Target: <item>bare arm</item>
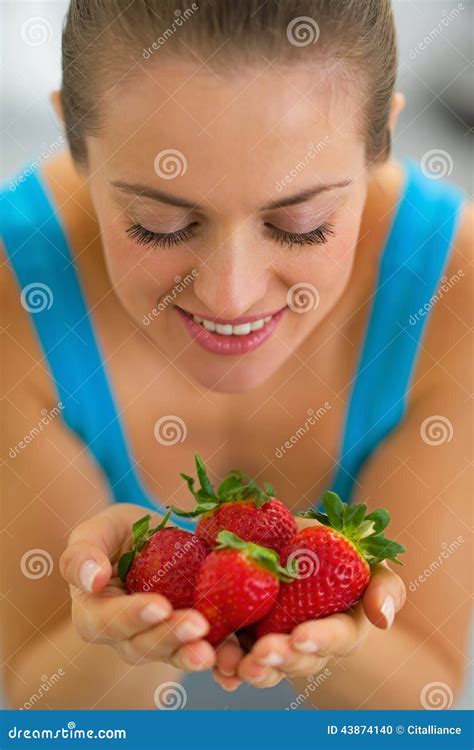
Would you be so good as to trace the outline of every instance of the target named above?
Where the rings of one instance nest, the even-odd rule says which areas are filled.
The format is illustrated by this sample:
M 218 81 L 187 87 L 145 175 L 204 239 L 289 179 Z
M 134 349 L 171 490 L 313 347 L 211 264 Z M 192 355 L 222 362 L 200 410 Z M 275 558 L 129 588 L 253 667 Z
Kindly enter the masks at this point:
M 391 512 L 390 536 L 405 545 L 404 567 L 397 570 L 408 589 L 406 603 L 402 583 L 392 571 L 374 577 L 354 615 L 338 615 L 300 625 L 290 636 L 268 635 L 258 641 L 248 656 L 234 653 L 233 661 L 238 677 L 260 687 L 271 687 L 287 675 L 303 700 L 319 708 L 355 709 L 420 708 L 438 700 L 447 708 L 452 704 L 463 682 L 470 606 L 472 558 L 469 535 L 470 499 L 472 495 L 472 419 L 470 415 L 472 364 L 468 334 L 472 312 L 470 259 L 472 255 L 472 205 L 464 217 L 447 276 L 463 268 L 463 280 L 434 308 L 415 377 L 408 417 L 376 453 L 358 480 L 359 485 L 354 502 L 366 502 L 370 508 L 385 507 Z M 396 615 L 392 627 L 382 611 L 387 595 L 392 595 Z M 301 653 L 296 645 L 299 638 L 314 645 L 313 653 Z M 236 677 L 224 678 L 215 670 L 217 681 L 233 688 L 239 683 Z M 318 673 L 326 668 L 325 679 L 318 679 Z M 308 674 L 317 676 L 308 682 Z
M 1 473 L 2 496 L 1 511 L 2 545 L 0 601 L 2 627 L 3 679 L 8 704 L 16 709 L 26 704 L 39 708 L 154 708 L 154 690 L 163 682 L 179 679 L 191 653 L 202 658 L 192 669 L 208 668 L 215 657 L 210 645 L 195 637 L 179 638 L 175 631 L 176 621 L 185 622 L 184 611 L 178 613 L 165 610 L 164 620 L 144 621 L 141 613 L 147 603 L 164 604 L 164 598 L 152 593 L 127 596 L 114 585 L 112 566 L 107 562 L 104 575 L 95 582 L 94 594 L 84 588 L 79 578 L 80 563 L 92 557 L 92 547 L 101 558 L 114 557 L 121 542 L 128 541 L 131 525 L 144 511 L 136 506 L 111 504 L 104 478 L 83 446 L 65 426 L 58 412 L 39 427 L 42 417 L 58 406 L 46 367 L 21 304 L 17 287 L 6 268 L 2 269 L 6 325 L 2 343 L 5 365 L 2 369 L 2 464 Z M 136 651 L 124 649 L 133 636 L 139 640 Z M 61 558 L 69 542 L 68 556 Z

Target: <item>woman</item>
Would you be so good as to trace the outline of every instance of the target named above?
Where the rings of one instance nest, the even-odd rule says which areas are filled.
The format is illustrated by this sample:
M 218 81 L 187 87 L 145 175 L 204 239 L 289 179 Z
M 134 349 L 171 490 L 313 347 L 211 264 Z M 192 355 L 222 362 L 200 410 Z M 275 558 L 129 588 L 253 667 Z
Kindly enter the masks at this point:
M 72 0 L 63 35 L 63 83 L 53 102 L 64 123 L 70 151 L 4 192 L 2 206 L 6 301 L 6 484 L 5 629 L 7 695 L 12 706 L 23 706 L 40 676 L 63 670 L 61 685 L 47 693 L 51 708 L 151 708 L 157 685 L 181 679 L 183 672 L 210 670 L 221 687 L 232 692 L 243 682 L 267 689 L 286 678 L 317 708 L 418 708 L 432 682 L 443 684 L 451 698 L 461 684 L 468 615 L 468 560 L 462 543 L 440 572 L 415 587 L 404 610 L 405 585 L 388 566 L 378 565 L 360 606 L 352 613 L 301 624 L 289 635 L 267 634 L 245 655 L 234 639 L 215 650 L 204 639 L 209 624 L 195 611 L 174 611 L 160 594 L 124 595 L 113 567 L 129 540 L 130 526 L 148 507 L 159 520 L 167 503 L 190 509 L 194 503 L 178 473 L 191 470 L 194 451 L 204 455 L 215 481 L 235 466 L 272 483 L 294 513 L 310 506 L 330 486 L 348 500 L 386 507 L 393 517 L 391 535 L 407 547 L 403 580 L 412 584 L 450 542 L 463 536 L 468 497 L 466 464 L 468 356 L 465 339 L 469 309 L 470 252 L 468 222 L 473 213 L 456 187 L 430 178 L 429 168 L 390 159 L 390 145 L 404 97 L 394 92 L 396 53 L 390 0 L 201 2 L 176 10 L 175 0 L 94 4 Z M 27 574 L 28 554 L 40 550 L 51 564 L 46 576 Z M 22 447 L 41 415 L 48 417 L 28 450 Z M 308 679 L 326 668 L 330 676 L 308 692 Z

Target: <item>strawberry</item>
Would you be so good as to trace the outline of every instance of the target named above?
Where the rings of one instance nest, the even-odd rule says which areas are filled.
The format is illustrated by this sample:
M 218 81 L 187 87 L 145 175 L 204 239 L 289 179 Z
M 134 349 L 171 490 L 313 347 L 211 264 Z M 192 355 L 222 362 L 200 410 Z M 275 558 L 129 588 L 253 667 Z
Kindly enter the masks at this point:
M 173 527 L 165 528 L 170 514 L 170 510 L 157 527 L 150 530 L 151 515 L 146 515 L 135 523 L 132 528 L 132 549 L 121 556 L 118 567 L 119 576 L 126 585 L 128 594 L 139 592 L 151 592 L 163 594 L 171 603 L 174 608 L 192 608 L 195 583 L 199 569 L 207 553 L 207 549 L 197 536 L 189 532 Z
M 267 482 L 262 489 L 248 476 L 237 470 L 231 471 L 221 484 L 216 494 L 206 472 L 205 467 L 200 456 L 196 455 L 195 460 L 200 489 L 194 490 L 194 479 L 186 474 L 182 474 L 197 502 L 196 509 L 188 512 L 173 507 L 173 511 L 178 515 L 192 517 L 202 516 L 196 528 L 196 533 L 210 550 L 214 546 L 219 532 L 224 529 L 229 530 L 243 539 L 273 549 L 278 553 L 297 531 L 295 520 L 287 507 L 279 500 L 274 497 L 274 490 Z
M 326 492 L 323 497 L 325 513 L 320 513 L 311 509 L 299 515 L 316 519 L 319 524 L 303 529 L 286 545 L 281 554 L 281 564 L 298 573 L 295 580 L 281 585 L 278 600 L 275 606 L 256 628 L 257 638 L 271 632 L 288 633 L 298 624 L 311 619 L 317 619 L 348 610 L 360 600 L 370 580 L 371 566 L 387 558 L 398 563 L 397 554 L 404 552 L 404 548 L 396 542 L 385 538 L 383 532 L 390 519 L 389 513 L 382 508 L 366 515 L 367 505 L 347 505 L 334 492 Z
M 218 546 L 206 558 L 202 565 L 196 582 L 194 607 L 204 615 L 210 624 L 210 630 L 205 639 L 215 646 L 236 630 L 255 622 L 265 616 L 275 603 L 278 595 L 280 580 L 291 580 L 286 571 L 280 566 L 277 553 L 273 550 L 243 540 L 229 531 L 221 530 L 217 536 Z

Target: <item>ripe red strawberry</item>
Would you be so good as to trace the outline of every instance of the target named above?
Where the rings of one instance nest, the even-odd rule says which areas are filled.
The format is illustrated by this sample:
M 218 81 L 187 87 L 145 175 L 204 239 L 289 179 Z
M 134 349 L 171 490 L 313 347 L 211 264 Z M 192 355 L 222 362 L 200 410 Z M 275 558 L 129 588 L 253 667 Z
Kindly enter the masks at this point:
M 194 479 L 188 475 L 182 474 L 197 502 L 196 509 L 188 512 L 173 507 L 173 511 L 178 515 L 192 517 L 202 516 L 196 528 L 196 533 L 210 549 L 215 545 L 218 533 L 224 529 L 231 531 L 243 539 L 272 549 L 279 552 L 297 531 L 295 520 L 287 507 L 279 500 L 275 498 L 273 488 L 266 483 L 263 490 L 248 476 L 237 470 L 231 471 L 221 484 L 216 494 L 206 472 L 205 467 L 200 456 L 196 455 L 195 460 L 200 489 L 196 491 L 194 487 Z
M 223 530 L 218 533 L 218 547 L 208 555 L 201 567 L 196 583 L 194 605 L 207 619 L 210 625 L 210 630 L 206 638 L 212 645 L 216 645 L 238 629 L 255 622 L 264 616 L 276 602 L 280 580 L 290 580 L 286 572 L 280 565 L 275 551 L 241 539 L 233 533 Z
M 169 511 L 155 529 L 149 529 L 151 515 L 146 515 L 132 526 L 132 550 L 123 554 L 120 559 L 118 569 L 121 580 L 125 582 L 129 594 L 136 592 L 151 592 L 163 594 L 170 601 L 174 608 L 192 608 L 195 582 L 201 565 L 207 554 L 207 549 L 197 536 L 189 532 L 173 527 L 165 528 L 170 514 Z
M 294 582 L 282 584 L 276 605 L 262 621 L 258 623 L 256 630 L 257 638 L 271 632 L 289 633 L 300 623 L 312 619 L 317 619 L 348 610 L 361 598 L 370 580 L 371 570 L 370 566 L 385 559 L 399 562 L 396 558 L 398 554 L 404 552 L 404 548 L 396 542 L 385 538 L 383 532 L 390 519 L 389 513 L 382 508 L 366 515 L 366 505 L 347 505 L 334 492 L 326 492 L 323 498 L 326 514 L 310 510 L 300 515 L 309 518 L 314 518 L 321 523 L 302 530 L 286 545 L 281 554 L 281 564 L 298 573 Z

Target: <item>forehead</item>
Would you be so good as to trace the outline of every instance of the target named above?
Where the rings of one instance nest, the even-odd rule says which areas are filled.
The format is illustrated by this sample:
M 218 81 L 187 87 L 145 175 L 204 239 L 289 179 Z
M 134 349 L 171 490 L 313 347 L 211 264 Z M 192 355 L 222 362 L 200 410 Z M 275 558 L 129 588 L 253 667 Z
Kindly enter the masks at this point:
M 303 159 L 309 164 L 315 180 L 328 181 L 347 177 L 349 168 L 359 169 L 363 160 L 364 146 L 360 131 L 360 111 L 362 103 L 352 87 L 352 93 L 341 72 L 314 65 L 310 68 L 297 65 L 282 67 L 270 62 L 241 68 L 237 71 L 212 70 L 205 64 L 163 59 L 142 62 L 140 73 L 121 83 L 101 106 L 102 130 L 98 139 L 92 139 L 91 147 L 106 165 L 105 172 L 112 179 L 134 179 L 157 184 L 156 158 L 161 152 L 172 151 L 182 153 L 187 171 L 167 186 L 193 196 L 217 192 L 224 197 L 227 184 L 255 194 L 258 200 L 267 201 L 275 183 Z M 302 177 L 292 187 L 305 183 Z

